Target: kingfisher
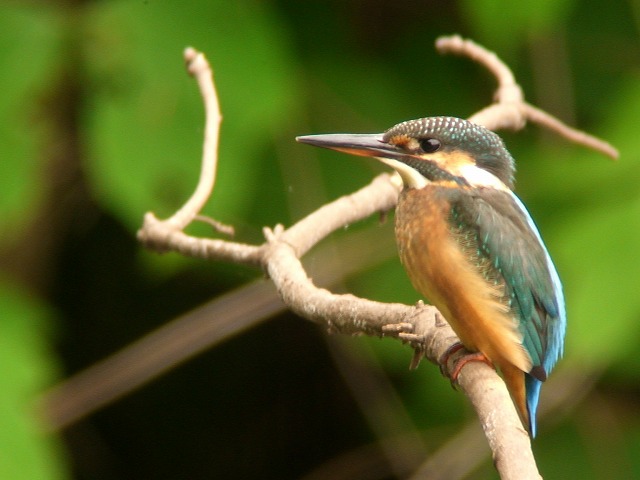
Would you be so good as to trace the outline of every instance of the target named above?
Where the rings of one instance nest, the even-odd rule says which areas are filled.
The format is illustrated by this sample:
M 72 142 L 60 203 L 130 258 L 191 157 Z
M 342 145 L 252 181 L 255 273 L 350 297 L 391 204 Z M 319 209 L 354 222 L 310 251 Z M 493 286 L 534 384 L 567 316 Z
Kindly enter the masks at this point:
M 333 134 L 298 136 L 296 141 L 361 156 L 373 157 L 394 169 L 402 179 L 403 187 L 395 210 L 395 235 L 401 261 L 415 289 L 437 307 L 469 352 L 468 359 L 480 359 L 493 365 L 500 371 L 524 426 L 533 439 L 536 433 L 536 413 L 542 384 L 562 355 L 566 324 L 565 303 L 559 276 L 535 224 L 522 202 L 514 193 L 515 162 L 501 138 L 487 128 L 460 118 L 439 116 L 402 122 L 379 134 Z M 452 376 L 454 382 L 466 357 L 461 357 Z

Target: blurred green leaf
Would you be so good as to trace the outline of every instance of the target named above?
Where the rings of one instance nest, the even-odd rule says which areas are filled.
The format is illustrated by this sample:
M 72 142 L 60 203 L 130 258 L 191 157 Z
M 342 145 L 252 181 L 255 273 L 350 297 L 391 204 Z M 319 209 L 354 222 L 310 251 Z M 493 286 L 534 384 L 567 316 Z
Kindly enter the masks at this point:
M 529 188 L 534 190 L 531 205 L 547 204 L 548 212 L 542 232 L 557 263 L 564 283 L 568 304 L 568 318 L 567 351 L 581 362 L 605 366 L 637 350 L 636 341 L 640 328 L 637 319 L 640 314 L 640 296 L 636 293 L 640 279 L 640 257 L 637 250 L 640 243 L 640 194 L 638 190 L 638 179 L 640 175 L 640 147 L 635 140 L 635 118 L 640 107 L 640 88 L 635 78 L 621 81 L 609 113 L 603 117 L 608 120 L 601 129 L 607 139 L 620 149 L 621 157 L 618 162 L 612 162 L 602 155 L 588 151 L 582 147 L 569 146 L 546 150 L 545 168 L 527 172 Z M 525 160 L 526 166 L 522 170 L 528 170 L 533 161 L 533 157 Z
M 621 157 L 618 164 L 608 167 L 611 173 L 590 179 L 592 189 L 597 191 L 605 187 L 609 194 L 604 208 L 575 220 L 582 223 L 584 235 L 581 244 L 569 249 L 574 256 L 570 261 L 575 265 L 584 265 L 584 273 L 577 279 L 576 312 L 577 333 L 576 344 L 585 357 L 590 357 L 605 364 L 636 351 L 640 325 L 637 320 L 640 313 L 640 296 L 637 292 L 640 279 L 640 197 L 638 182 L 640 175 L 640 146 L 637 142 L 636 120 L 640 105 L 640 87 L 635 76 L 621 83 L 609 114 L 604 117 L 608 119 L 608 138 L 620 149 Z
M 577 215 L 555 233 L 561 238 L 559 253 L 567 264 L 572 266 L 572 271 L 568 273 L 567 289 L 570 294 L 568 348 L 572 355 L 580 357 L 586 362 L 606 365 L 630 350 L 636 350 L 635 344 L 629 340 L 636 337 L 639 328 L 637 320 L 640 309 L 640 297 L 637 293 L 637 287 L 640 280 L 640 258 L 632 245 L 640 245 L 640 199 L 632 204 Z
M 564 22 L 576 3 L 576 0 L 523 0 L 516 2 L 505 0 L 461 0 L 462 12 L 466 15 L 475 40 L 483 43 L 492 50 L 498 49 L 504 56 L 508 50 L 514 49 L 531 34 L 538 34 L 555 29 Z
M 13 480 L 60 479 L 67 477 L 62 445 L 52 436 L 45 435 L 35 415 L 35 397 L 58 376 L 57 363 L 47 345 L 50 315 L 46 308 L 5 281 L 0 279 L 0 309 L 2 316 L 0 323 L 0 449 L 3 453 L 0 457 L 0 477 Z
M 200 164 L 204 115 L 196 83 L 186 75 L 182 60 L 182 51 L 176 48 L 190 45 L 205 53 L 213 68 L 223 116 L 219 172 L 211 210 L 221 220 L 243 218 L 253 199 L 254 187 L 270 179 L 258 177 L 260 154 L 274 131 L 290 121 L 297 89 L 284 35 L 277 19 L 264 3 L 191 1 L 188 7 L 170 3 L 103 2 L 95 5 L 86 27 L 88 42 L 86 57 L 92 83 L 99 88 L 87 107 L 90 137 L 89 150 L 90 155 L 89 172 L 99 200 L 133 230 L 138 228 L 144 211 L 153 210 L 162 217 L 172 213 L 187 199 L 195 187 Z
M 56 64 L 60 50 L 60 19 L 55 10 L 44 8 L 36 10 L 26 6 L 3 6 L 0 18 L 0 63 L 4 67 L 0 76 L 0 118 L 6 119 L 0 125 L 0 143 L 2 147 L 2 160 L 0 164 L 0 179 L 2 191 L 0 198 L 0 236 L 3 240 L 19 235 L 24 219 L 36 205 L 42 193 L 42 176 L 39 170 L 38 153 L 46 134 L 38 116 L 45 91 L 44 87 L 56 72 Z

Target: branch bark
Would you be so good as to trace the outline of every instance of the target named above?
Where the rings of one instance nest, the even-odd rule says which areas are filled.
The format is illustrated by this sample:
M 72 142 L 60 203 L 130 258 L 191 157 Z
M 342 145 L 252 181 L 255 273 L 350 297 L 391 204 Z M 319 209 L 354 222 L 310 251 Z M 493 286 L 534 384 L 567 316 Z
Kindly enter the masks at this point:
M 202 54 L 189 47 L 184 54 L 189 73 L 197 79 L 205 103 L 206 117 L 205 136 L 200 179 L 193 195 L 173 216 L 165 220 L 158 219 L 152 212 L 146 214 L 137 238 L 148 248 L 160 252 L 174 251 L 185 255 L 209 260 L 226 261 L 261 268 L 267 273 L 287 306 L 301 316 L 325 326 L 330 332 L 392 337 L 409 344 L 415 353 L 412 368 L 424 357 L 437 364 L 438 359 L 458 339 L 435 308 L 421 303 L 415 306 L 379 303 L 349 295 L 337 295 L 314 285 L 299 260 L 310 249 L 333 231 L 378 212 L 386 212 L 395 207 L 400 186 L 397 178 L 386 174 L 378 176 L 368 185 L 356 192 L 325 205 L 286 230 L 282 225 L 264 229 L 266 241 L 259 246 L 224 240 L 193 237 L 182 231 L 193 221 L 199 219 L 200 211 L 212 192 L 215 180 L 219 126 L 221 119 L 210 67 Z M 484 364 L 473 362 L 463 368 L 458 379 L 459 386 L 475 408 L 492 451 L 495 464 L 503 479 L 540 478 L 531 449 L 529 437 L 522 427 L 504 384 L 496 372 Z M 567 126 L 550 115 L 526 103 L 521 90 L 509 68 L 493 53 L 474 43 L 457 36 L 439 38 L 435 45 L 440 52 L 461 55 L 476 61 L 492 73 L 498 84 L 494 103 L 471 116 L 470 120 L 493 130 L 509 128 L 515 130 L 523 128 L 527 121 L 533 121 L 565 138 L 616 158 L 618 152 L 606 142 Z M 457 358 L 465 352 L 459 352 L 440 368 L 449 375 Z

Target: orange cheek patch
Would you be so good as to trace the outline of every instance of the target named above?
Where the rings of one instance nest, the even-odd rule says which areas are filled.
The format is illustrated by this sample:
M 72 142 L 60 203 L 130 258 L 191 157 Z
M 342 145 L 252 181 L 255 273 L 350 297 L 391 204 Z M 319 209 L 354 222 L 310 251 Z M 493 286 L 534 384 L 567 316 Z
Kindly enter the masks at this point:
M 397 147 L 403 149 L 408 152 L 414 152 L 420 149 L 419 144 L 417 140 L 407 135 L 402 134 L 394 136 L 389 139 L 388 143 Z
M 412 139 L 407 135 L 402 134 L 404 135 L 396 135 L 392 137 L 389 138 L 388 143 L 397 146 L 397 147 L 406 148 L 406 147 Z

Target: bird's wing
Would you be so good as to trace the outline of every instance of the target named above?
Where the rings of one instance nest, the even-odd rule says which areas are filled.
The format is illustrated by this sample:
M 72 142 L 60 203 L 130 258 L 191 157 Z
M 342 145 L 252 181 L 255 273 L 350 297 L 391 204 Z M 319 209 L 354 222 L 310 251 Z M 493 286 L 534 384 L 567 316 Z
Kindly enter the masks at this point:
M 452 205 L 457 227 L 474 234 L 478 255 L 489 259 L 489 271 L 483 271 L 484 275 L 505 285 L 504 303 L 508 305 L 518 322 L 518 328 L 523 337 L 523 346 L 531 357 L 533 368 L 529 373 L 534 377 L 543 381 L 561 355 L 565 328 L 564 300 L 558 275 L 536 228 L 527 211 L 517 197 L 510 192 L 486 188 L 473 189 L 472 195 L 460 195 Z

